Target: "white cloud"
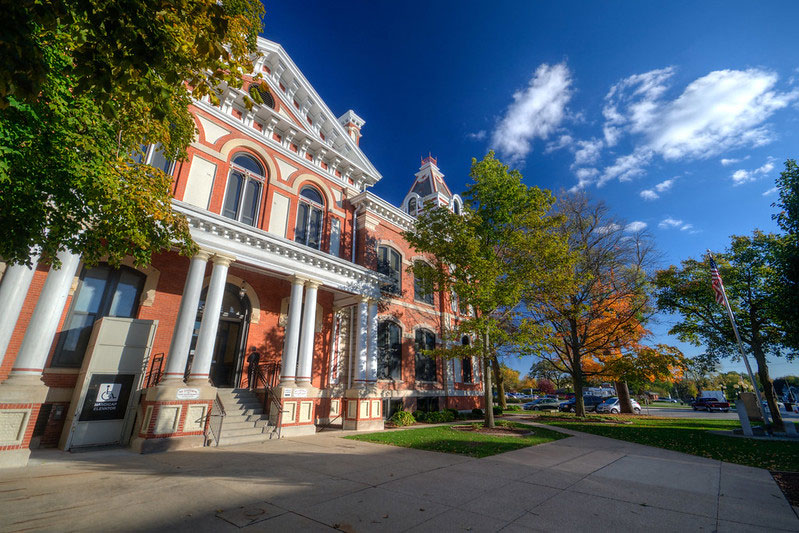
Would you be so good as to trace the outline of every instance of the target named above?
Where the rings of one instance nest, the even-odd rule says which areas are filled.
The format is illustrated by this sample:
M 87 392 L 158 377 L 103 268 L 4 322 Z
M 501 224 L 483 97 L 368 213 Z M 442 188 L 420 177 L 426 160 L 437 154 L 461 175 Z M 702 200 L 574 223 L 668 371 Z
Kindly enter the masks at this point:
M 602 186 L 608 181 L 617 177 L 621 181 L 629 181 L 635 177 L 645 173 L 645 168 L 652 156 L 651 152 L 645 151 L 637 151 L 624 156 L 618 157 L 614 163 L 604 169 L 601 176 L 597 182 L 597 186 Z
M 661 221 L 658 225 L 658 227 L 663 229 L 674 228 L 683 226 L 683 221 L 669 217 L 667 217 Z
M 558 140 L 548 143 L 545 150 L 545 153 L 549 153 L 563 148 L 570 147 L 574 143 L 574 139 L 570 135 L 564 134 L 559 137 Z
M 472 133 L 467 133 L 467 137 L 474 140 L 482 140 L 486 138 L 487 134 L 488 133 L 484 130 L 480 130 L 480 131 Z
M 641 231 L 647 227 L 647 223 L 640 221 L 633 221 L 625 226 L 625 231 L 629 232 L 633 232 L 633 233 Z
M 735 171 L 731 176 L 734 186 L 737 186 L 757 180 L 761 176 L 767 174 L 773 170 L 774 168 L 773 158 L 769 158 L 767 162 L 757 169 L 751 170 L 740 169 Z
M 773 194 L 778 191 L 777 187 L 774 187 L 762 193 L 762 196 L 768 196 Z
M 593 164 L 598 160 L 602 149 L 604 145 L 603 141 L 599 139 L 592 139 L 587 141 L 585 140 L 577 141 L 578 148 L 575 153 L 574 165 L 579 166 Z
M 674 179 L 667 179 L 655 185 L 655 190 L 656 188 L 657 192 L 662 193 L 668 191 L 672 186 L 674 182 Z
M 615 162 L 605 168 L 596 184 L 601 185 L 611 179 L 627 180 L 642 174 L 655 155 L 670 161 L 685 159 L 703 159 L 740 146 L 762 146 L 774 138 L 767 121 L 774 113 L 799 99 L 799 90 L 781 92 L 775 89 L 779 77 L 774 72 L 760 69 L 714 71 L 689 83 L 678 97 L 671 99 L 664 97 L 674 74 L 674 67 L 634 75 L 620 81 L 609 90 L 603 110 L 605 121 L 603 128 L 606 146 L 614 146 L 624 134 L 633 137 L 634 149 L 631 154 L 618 157 Z M 724 159 L 721 164 L 734 164 L 732 159 Z
M 687 231 L 692 229 L 694 225 L 690 224 L 685 224 L 680 227 L 680 231 Z
M 659 196 L 654 190 L 650 189 L 648 189 L 640 191 L 639 195 L 645 200 L 650 200 L 648 201 L 654 200 L 659 198 Z
M 602 234 L 607 234 L 611 232 L 621 230 L 621 225 L 615 223 L 611 223 L 606 225 L 597 227 L 596 229 L 597 233 Z
M 721 158 L 720 162 L 722 166 L 727 166 L 741 162 L 749 159 L 751 157 L 748 155 L 742 158 Z
M 530 151 L 532 141 L 537 138 L 546 139 L 556 131 L 566 116 L 566 107 L 572 96 L 572 83 L 571 74 L 565 63 L 553 65 L 543 64 L 536 69 L 527 88 L 517 91 L 513 96 L 513 101 L 492 133 L 492 145 L 500 152 L 510 158 L 511 162 L 520 162 Z

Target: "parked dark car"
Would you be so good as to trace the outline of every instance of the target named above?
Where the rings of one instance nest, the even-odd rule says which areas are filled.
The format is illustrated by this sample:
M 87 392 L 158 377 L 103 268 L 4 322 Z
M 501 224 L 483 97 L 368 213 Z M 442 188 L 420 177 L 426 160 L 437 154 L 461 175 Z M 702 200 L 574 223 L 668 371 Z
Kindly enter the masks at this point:
M 583 400 L 586 412 L 595 412 L 598 405 L 607 399 L 599 396 L 587 395 L 583 396 Z M 564 412 L 575 412 L 575 408 L 576 398 L 573 398 L 561 403 L 558 410 Z
M 703 398 L 697 398 L 692 404 L 693 411 L 704 410 L 710 412 L 714 411 L 727 412 L 730 410 L 730 406 L 728 402 L 719 400 L 713 397 L 707 397 Z

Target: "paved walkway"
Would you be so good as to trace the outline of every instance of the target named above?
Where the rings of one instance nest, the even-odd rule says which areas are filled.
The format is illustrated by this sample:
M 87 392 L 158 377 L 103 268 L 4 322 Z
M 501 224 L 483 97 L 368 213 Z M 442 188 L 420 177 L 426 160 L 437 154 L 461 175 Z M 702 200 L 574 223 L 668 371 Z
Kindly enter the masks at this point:
M 167 529 L 194 532 L 245 529 L 252 531 L 312 531 L 336 528 L 345 531 L 593 531 L 799 531 L 799 520 L 768 472 L 581 433 L 563 440 L 482 459 L 363 443 L 339 438 L 342 433 L 328 432 L 313 436 L 224 448 L 181 451 L 141 456 L 122 450 L 69 454 L 50 450 L 35 452 L 28 468 L 0 471 L 0 530 L 5 531 L 138 531 Z

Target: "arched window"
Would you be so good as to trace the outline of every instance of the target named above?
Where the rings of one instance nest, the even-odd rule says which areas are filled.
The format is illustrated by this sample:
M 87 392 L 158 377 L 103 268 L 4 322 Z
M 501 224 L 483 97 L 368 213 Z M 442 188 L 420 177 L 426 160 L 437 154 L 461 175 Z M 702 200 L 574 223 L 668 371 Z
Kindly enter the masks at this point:
M 417 216 L 418 207 L 416 198 L 414 197 L 408 201 L 408 213 L 413 216 Z
M 401 274 L 402 262 L 400 254 L 394 249 L 388 246 L 378 246 L 377 271 L 387 276 L 391 279 L 391 283 L 383 287 L 383 290 L 396 294 L 401 293 Z
M 378 324 L 378 361 L 377 378 L 382 379 L 401 380 L 401 361 L 402 357 L 401 342 L 402 338 L 400 326 L 392 321 L 383 321 Z
M 464 357 L 461 362 L 462 376 L 462 383 L 473 383 L 473 376 L 472 357 Z M 468 336 L 462 336 L 462 346 L 470 346 L 470 340 Z
M 431 305 L 434 305 L 434 294 L 432 284 L 428 281 L 421 279 L 415 273 L 414 278 L 414 296 L 415 300 Z
M 257 220 L 261 198 L 261 193 L 265 176 L 263 168 L 253 157 L 245 154 L 237 154 L 232 160 L 230 174 L 228 180 L 222 214 L 226 217 L 254 226 Z
M 73 297 L 71 306 L 62 329 L 52 364 L 55 367 L 80 367 L 85 354 L 91 332 L 96 321 L 105 316 L 135 318 L 138 312 L 140 296 L 146 279 L 145 275 L 131 268 L 125 267 L 114 269 L 107 265 L 100 265 L 83 269 L 78 287 Z
M 415 337 L 415 377 L 416 381 L 436 381 L 436 363 L 434 358 L 430 355 L 424 352 L 435 349 L 435 334 L 429 330 L 423 329 L 417 329 Z
M 455 200 L 453 204 L 453 211 L 456 215 L 460 215 L 461 213 L 461 206 L 459 201 Z
M 295 241 L 316 249 L 320 249 L 324 216 L 324 199 L 321 193 L 316 189 L 310 186 L 305 186 L 301 191 L 297 214 L 297 219 L 295 231 Z

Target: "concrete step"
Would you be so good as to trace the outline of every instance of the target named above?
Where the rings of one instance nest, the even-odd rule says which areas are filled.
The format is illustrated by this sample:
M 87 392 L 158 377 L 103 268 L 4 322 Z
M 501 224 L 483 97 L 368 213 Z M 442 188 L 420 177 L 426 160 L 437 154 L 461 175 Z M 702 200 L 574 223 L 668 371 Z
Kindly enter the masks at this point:
M 261 427 L 258 428 L 251 426 L 243 428 L 233 428 L 229 429 L 224 427 L 224 424 L 221 433 L 223 439 L 227 437 L 243 436 L 252 435 L 258 435 L 263 434 L 265 428 Z
M 222 424 L 222 428 L 223 434 L 229 430 L 238 429 L 252 429 L 258 427 L 256 423 L 244 420 L 245 421 L 230 421 L 226 418 Z
M 271 433 L 263 433 L 257 435 L 235 436 L 231 436 L 223 435 L 219 442 L 219 446 L 225 446 L 257 442 L 264 442 L 271 439 Z

